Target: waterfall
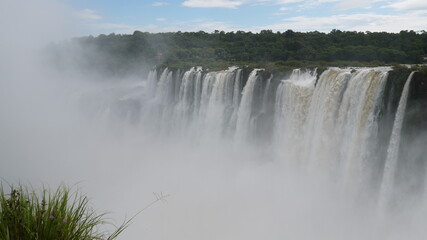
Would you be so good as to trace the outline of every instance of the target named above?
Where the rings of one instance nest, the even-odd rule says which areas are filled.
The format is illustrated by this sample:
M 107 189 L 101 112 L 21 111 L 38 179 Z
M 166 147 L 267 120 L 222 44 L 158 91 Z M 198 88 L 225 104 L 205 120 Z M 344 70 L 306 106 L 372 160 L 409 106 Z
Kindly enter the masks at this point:
M 193 67 L 189 70 L 184 73 L 181 83 L 178 95 L 178 101 L 174 110 L 174 114 L 173 118 L 174 120 L 173 124 L 175 125 L 174 129 L 176 129 L 185 135 L 185 131 L 190 124 L 193 119 L 192 119 L 194 108 L 194 100 L 196 93 L 197 89 L 195 87 L 195 83 L 200 81 L 201 75 L 200 70 Z
M 339 178 L 343 185 L 349 183 L 357 185 L 362 181 L 366 181 L 370 179 L 367 168 L 368 162 L 372 160 L 368 153 L 372 152 L 371 146 L 378 141 L 376 134 L 376 121 L 379 112 L 377 110 L 380 104 L 387 76 L 387 69 L 361 69 L 352 73 L 347 69 L 336 69 L 332 68 L 324 72 L 320 78 L 312 94 L 308 109 L 307 108 L 307 100 L 299 99 L 294 103 L 286 98 L 285 104 L 291 104 L 288 108 L 304 104 L 302 109 L 295 109 L 294 116 L 298 116 L 294 121 L 302 123 L 302 129 L 292 135 L 305 136 L 298 140 L 304 147 L 296 152 L 304 152 L 303 156 L 298 157 L 309 172 L 315 171 L 328 172 L 330 177 Z M 312 93 L 306 93 L 309 97 Z
M 157 83 L 157 70 L 155 69 L 152 71 L 150 71 L 147 80 L 147 92 L 149 96 L 149 97 L 153 97 L 156 91 Z
M 173 94 L 172 96 L 173 88 L 173 72 L 168 71 L 167 67 L 161 75 L 159 80 L 154 98 L 155 103 L 160 107 L 163 109 L 163 108 L 167 108 L 172 103 L 173 99 Z
M 202 74 L 200 71 L 196 73 L 194 85 L 194 100 L 193 98 L 194 106 L 194 113 L 196 116 L 198 112 L 200 107 L 201 92 L 202 90 L 201 86 L 202 78 Z
M 157 90 L 150 101 L 146 103 L 148 108 L 143 118 L 151 119 L 149 124 L 156 125 L 159 132 L 174 134 L 180 134 L 195 137 L 195 139 L 202 138 L 209 138 L 218 139 L 226 135 L 231 136 L 234 134 L 236 123 L 236 116 L 239 108 L 241 87 L 242 69 L 233 68 L 223 71 L 203 73 L 201 68 L 191 68 L 182 75 L 179 71 L 175 73 L 165 68 L 160 76 L 158 82 L 155 78 L 157 70 L 151 71 L 149 75 L 150 84 L 148 84 L 146 90 L 148 95 L 153 88 Z
M 240 69 L 238 69 L 236 75 L 233 91 L 233 106 L 236 111 L 235 111 L 237 115 L 237 110 L 240 102 L 241 80 L 242 74 L 242 70 Z
M 263 94 L 262 107 L 261 112 L 265 113 L 267 108 L 268 100 L 268 95 L 270 91 L 271 80 L 272 80 L 274 76 L 272 73 L 271 76 L 268 78 Z
M 236 136 L 237 141 L 241 141 L 245 139 L 250 135 L 251 129 L 249 128 L 251 119 L 252 107 L 253 100 L 254 96 L 254 91 L 256 83 L 259 79 L 258 73 L 261 69 L 254 69 L 250 74 L 247 82 L 244 88 L 243 87 L 242 97 L 237 115 Z
M 306 134 L 303 140 L 305 144 L 303 161 L 307 168 L 311 170 L 326 169 L 326 171 L 333 171 L 337 163 L 334 161 L 338 159 L 334 155 L 340 147 L 333 139 L 334 135 L 336 115 L 339 109 L 342 97 L 343 94 L 351 77 L 350 70 L 330 69 L 323 73 L 319 79 L 310 102 L 308 110 L 305 128 L 306 128 Z
M 236 142 L 235 148 L 252 143 L 265 143 L 264 146 L 269 146 L 276 160 L 309 174 L 322 174 L 333 180 L 358 199 L 363 194 L 368 195 L 375 191 L 374 196 L 379 196 L 380 205 L 384 205 L 390 197 L 394 184 L 393 180 L 396 170 L 400 137 L 412 73 L 406 82 L 397 110 L 386 156 L 380 156 L 381 140 L 379 134 L 379 121 L 382 117 L 385 88 L 390 68 L 328 68 L 319 77 L 317 71 L 296 69 L 286 78 L 279 79 L 272 76 L 263 79 L 262 69 L 253 69 L 245 82 L 243 69 L 232 67 L 227 70 L 210 72 L 203 72 L 201 68 L 192 68 L 184 72 L 164 69 L 159 76 L 157 69 L 150 72 L 145 86 L 144 101 L 140 101 L 142 114 L 139 118 L 142 126 L 149 126 L 155 133 L 171 136 L 181 136 L 183 140 L 189 139 L 196 144 L 208 144 L 227 140 Z M 104 116 L 114 114 L 118 108 L 131 101 L 126 100 L 114 105 L 103 104 Z M 131 112 L 140 105 L 135 104 L 120 113 L 128 118 L 134 118 Z M 378 177 L 378 172 L 383 172 L 382 182 Z
M 242 82 L 242 71 L 241 69 L 237 69 L 236 76 L 234 82 L 232 106 L 233 106 L 233 111 L 231 115 L 230 122 L 229 130 L 234 132 L 237 122 L 237 115 L 241 98 L 241 92 L 242 86 L 241 88 Z
M 398 157 L 399 151 L 401 132 L 403 124 L 407 102 L 409 91 L 410 84 L 414 73 L 412 71 L 405 83 L 399 102 L 393 126 L 392 133 L 390 138 L 390 142 L 387 151 L 387 156 L 385 164 L 384 169 L 380 192 L 379 203 L 380 209 L 383 209 L 387 207 L 387 204 L 393 189 L 394 183 L 394 179 L 397 168 Z
M 161 101 L 164 100 L 169 97 L 168 94 L 167 88 L 169 87 L 168 84 L 168 79 L 169 73 L 168 68 L 165 68 L 162 73 L 156 87 L 155 97 L 157 101 Z
M 378 109 L 380 105 L 387 77 L 387 73 L 388 69 L 378 69 L 378 71 L 373 71 L 369 70 L 363 70 L 355 74 L 349 81 L 345 92 L 342 98 L 342 102 L 338 112 L 337 125 L 337 129 L 341 130 L 335 137 L 335 142 L 342 142 L 342 146 L 338 154 L 338 159 L 343 159 L 339 166 L 339 173 L 344 184 L 360 185 L 364 181 L 369 181 L 371 177 L 370 174 L 371 164 L 376 160 L 373 155 L 374 151 L 376 150 L 374 146 L 378 145 L 377 127 Z
M 214 79 L 210 96 L 204 99 L 208 98 L 206 109 L 206 113 L 204 121 L 206 127 L 208 128 L 206 134 L 210 135 L 211 138 L 217 138 L 225 134 L 226 130 L 231 131 L 230 127 L 230 119 L 233 111 L 235 98 L 234 95 L 235 94 L 234 87 L 235 89 L 236 74 L 234 69 L 230 69 L 226 71 L 218 72 L 214 73 Z
M 295 69 L 288 80 L 282 80 L 277 90 L 275 102 L 275 116 L 274 120 L 276 136 L 276 144 L 280 147 L 286 149 L 278 153 L 288 162 L 292 162 L 297 163 L 302 161 L 301 154 L 303 151 L 303 138 L 305 135 L 305 127 L 308 110 L 314 90 L 314 84 L 316 80 L 316 72 L 307 72 L 301 73 L 301 69 Z
M 206 112 L 208 107 L 209 101 L 216 78 L 216 74 L 215 72 L 211 72 L 206 74 L 203 80 L 203 84 L 202 88 L 201 97 L 200 101 L 201 101 L 201 108 L 199 113 L 202 118 L 203 118 L 206 116 Z

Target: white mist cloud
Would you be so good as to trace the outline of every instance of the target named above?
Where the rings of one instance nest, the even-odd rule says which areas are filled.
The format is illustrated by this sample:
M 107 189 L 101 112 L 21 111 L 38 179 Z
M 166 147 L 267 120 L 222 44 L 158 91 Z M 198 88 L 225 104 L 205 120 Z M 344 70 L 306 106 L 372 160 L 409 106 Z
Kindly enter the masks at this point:
M 81 25 L 85 30 L 82 34 L 98 34 L 102 33 L 107 34 L 112 32 L 119 33 L 131 33 L 136 30 L 155 32 L 176 31 L 198 31 L 200 30 L 209 32 L 217 29 L 227 31 L 243 30 L 246 31 L 256 31 L 273 28 L 280 31 L 284 29 L 291 29 L 299 31 L 309 31 L 313 30 L 326 31 L 333 29 L 372 31 L 391 31 L 395 32 L 405 29 L 409 29 L 420 30 L 425 29 L 424 19 L 424 15 L 427 11 L 425 1 L 415 0 L 388 2 L 384 0 L 361 0 L 359 1 L 347 0 L 229 0 L 188 0 L 181 1 L 181 5 L 191 8 L 221 8 L 236 9 L 245 5 L 257 6 L 261 5 L 266 6 L 277 6 L 277 12 L 272 12 L 270 16 L 281 16 L 289 14 L 289 16 L 295 16 L 295 13 L 302 13 L 308 9 L 311 11 L 316 8 L 322 9 L 322 15 L 325 7 L 333 8 L 334 15 L 324 16 L 320 17 L 312 14 L 309 16 L 298 16 L 282 20 L 273 24 L 265 25 L 261 23 L 256 25 L 248 26 L 243 23 L 224 22 L 220 19 L 213 19 L 205 21 L 205 23 L 195 23 L 191 24 L 191 19 L 183 19 L 172 17 L 167 18 L 169 25 L 161 24 L 165 22 L 164 17 L 159 17 L 153 18 L 151 22 L 134 23 L 130 24 L 125 22 L 114 22 L 113 20 L 105 19 L 95 10 L 87 9 L 79 11 L 79 18 L 85 21 Z M 395 11 L 387 14 L 379 13 L 377 9 L 372 8 L 374 4 L 378 5 L 379 1 L 382 8 L 394 9 Z M 164 2 L 153 2 L 151 6 L 164 6 L 169 3 Z M 364 10 L 356 14 L 345 14 L 352 9 Z M 403 11 L 410 11 L 414 12 L 414 16 L 406 15 Z M 337 12 L 342 12 L 342 14 L 337 14 Z
M 306 2 L 303 0 L 275 0 L 277 1 L 273 1 L 277 4 L 289 4 L 293 3 Z
M 356 1 L 352 0 L 348 0 L 344 1 L 338 1 L 338 2 L 335 7 L 341 10 L 346 10 L 358 8 L 367 8 L 371 6 L 372 2 L 372 0 L 360 0 Z
M 427 28 L 427 16 L 419 14 L 406 14 L 386 15 L 371 13 L 367 13 L 365 14 L 345 14 L 322 17 L 300 16 L 283 19 L 282 23 L 257 27 L 258 30 L 265 29 L 271 29 L 275 31 L 283 31 L 289 29 L 297 31 L 319 31 L 328 32 L 333 29 L 337 29 L 351 31 L 377 31 L 398 32 L 402 30 L 422 30 Z
M 45 43 L 52 40 L 57 40 L 72 36 L 71 30 L 73 26 L 72 19 L 73 11 L 59 2 L 52 0 L 36 0 L 32 1 L 18 0 L 2 0 L 0 3 L 0 28 L 2 32 L 2 40 L 0 44 L 10 48 L 10 46 L 23 46 Z M 10 40 L 12 45 L 8 45 Z M 51 21 L 52 17 L 55 21 Z M 0 54 L 4 56 L 6 54 Z
M 187 21 L 175 21 L 175 22 L 168 20 L 168 22 L 166 18 L 156 18 L 157 24 L 139 25 L 141 26 L 135 25 L 120 24 L 108 23 L 96 23 L 87 25 L 91 30 L 93 32 L 101 34 L 107 32 L 111 32 L 123 34 L 132 34 L 136 30 L 144 32 L 150 32 L 154 33 L 165 32 L 171 32 L 184 31 L 195 32 L 199 31 L 212 32 L 215 30 L 225 31 L 227 32 L 231 31 L 244 30 L 227 22 L 216 21 L 209 19 L 195 19 Z M 167 21 L 167 24 L 164 23 Z
M 414 11 L 412 10 L 421 11 L 427 11 L 427 1 L 423 0 L 407 0 L 403 1 L 399 1 L 391 3 L 390 4 L 385 6 L 385 7 L 392 8 L 399 11 Z
M 84 9 L 78 12 L 77 11 L 77 16 L 82 19 L 85 20 L 99 20 L 104 18 L 95 11 L 90 9 Z
M 285 5 L 297 4 L 296 8 L 303 9 L 314 8 L 322 5 L 323 4 L 330 3 L 334 3 L 334 8 L 340 10 L 347 10 L 361 8 L 367 8 L 371 7 L 372 3 L 380 1 L 385 1 L 383 0 L 378 0 L 374 1 L 370 0 L 362 0 L 358 1 L 350 0 L 269 0 L 270 4 Z
M 108 31 L 106 32 L 125 33 L 131 33 L 137 29 L 138 27 L 134 25 L 123 24 L 111 23 L 98 23 L 96 24 L 90 24 L 89 26 L 98 31 L 104 31 L 102 32 Z
M 164 2 L 154 2 L 153 1 L 152 6 L 159 7 L 168 5 L 168 3 Z
M 182 3 L 182 5 L 187 7 L 202 8 L 235 8 L 245 3 L 242 1 L 222 0 L 187 0 Z

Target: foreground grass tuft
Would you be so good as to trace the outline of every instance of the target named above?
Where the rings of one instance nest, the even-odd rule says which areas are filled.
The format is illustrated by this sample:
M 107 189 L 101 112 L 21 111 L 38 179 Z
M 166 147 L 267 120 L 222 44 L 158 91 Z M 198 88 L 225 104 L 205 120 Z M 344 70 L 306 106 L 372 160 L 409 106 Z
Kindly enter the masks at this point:
M 129 224 L 131 219 L 125 222 L 121 225 L 111 234 L 106 234 L 100 231 L 100 226 L 106 223 L 104 219 L 105 213 L 98 214 L 88 206 L 88 198 L 75 192 L 71 193 L 69 188 L 63 186 L 52 192 L 44 188 L 42 191 L 38 192 L 32 189 L 21 187 L 9 187 L 11 193 L 5 193 L 3 186 L 0 186 L 0 240 L 114 240 Z

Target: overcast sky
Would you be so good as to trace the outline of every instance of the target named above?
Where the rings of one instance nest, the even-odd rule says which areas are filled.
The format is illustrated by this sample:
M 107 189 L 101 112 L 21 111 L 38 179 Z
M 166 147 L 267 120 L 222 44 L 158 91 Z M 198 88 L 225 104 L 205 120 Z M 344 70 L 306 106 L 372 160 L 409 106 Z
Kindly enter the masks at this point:
M 239 30 L 256 32 L 266 28 L 275 31 L 285 31 L 289 29 L 297 31 L 319 31 L 328 32 L 333 29 L 356 31 L 378 31 L 397 32 L 401 30 L 427 30 L 427 0 L 345 0 L 341 1 L 335 0 L 172 0 L 161 0 L 157 1 L 145 0 L 62 0 L 75 11 L 75 15 L 79 20 L 80 34 L 121 33 L 131 33 L 135 30 L 154 32 L 185 31 L 202 31 L 211 32 L 215 30 L 234 31 Z

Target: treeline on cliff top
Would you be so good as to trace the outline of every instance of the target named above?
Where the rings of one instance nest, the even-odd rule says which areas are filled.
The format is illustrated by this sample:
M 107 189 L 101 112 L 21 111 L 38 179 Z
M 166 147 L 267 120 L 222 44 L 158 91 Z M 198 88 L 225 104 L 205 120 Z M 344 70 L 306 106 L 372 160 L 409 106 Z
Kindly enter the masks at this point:
M 212 69 L 225 67 L 231 65 L 271 66 L 275 67 L 286 66 L 298 67 L 314 65 L 325 66 L 329 65 L 342 66 L 351 65 L 368 66 L 399 63 L 404 64 L 417 64 L 422 63 L 427 51 L 427 32 L 403 31 L 398 33 L 376 32 L 361 32 L 333 30 L 329 33 L 315 32 L 296 32 L 289 30 L 282 32 L 274 32 L 270 30 L 263 30 L 258 33 L 240 31 L 232 32 L 216 31 L 208 33 L 202 31 L 194 32 L 151 33 L 136 31 L 132 34 L 113 34 L 75 38 L 71 42 L 79 44 L 85 54 L 79 64 L 91 66 L 97 65 L 113 72 L 126 71 L 143 63 L 151 63 L 179 68 L 184 68 L 190 66 L 201 65 Z M 61 51 L 55 51 L 56 63 L 60 60 Z M 63 43 L 52 46 L 56 50 L 64 48 Z

